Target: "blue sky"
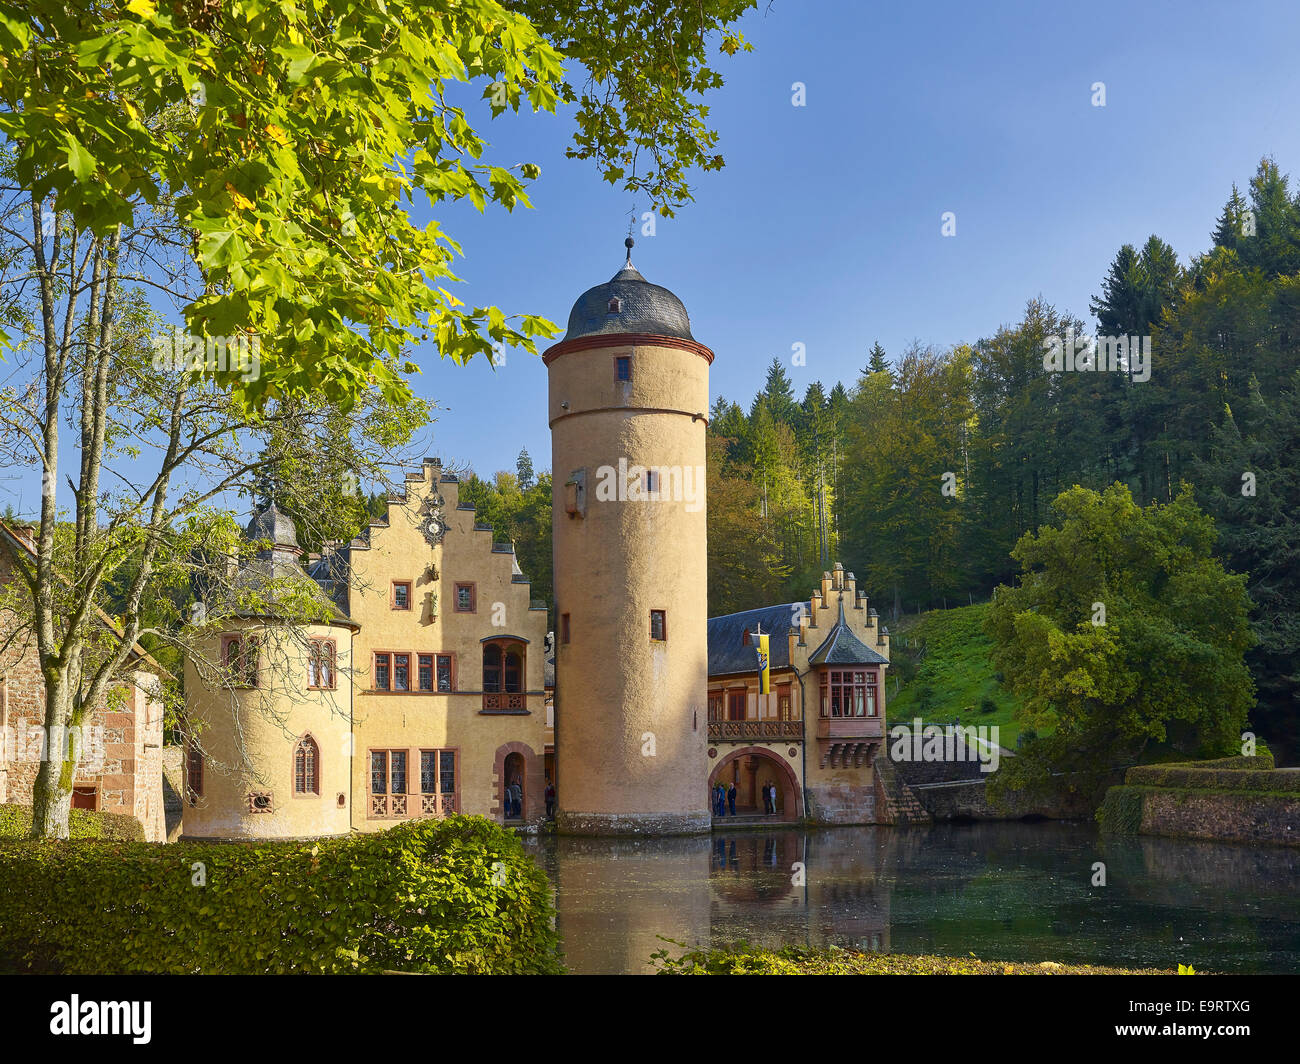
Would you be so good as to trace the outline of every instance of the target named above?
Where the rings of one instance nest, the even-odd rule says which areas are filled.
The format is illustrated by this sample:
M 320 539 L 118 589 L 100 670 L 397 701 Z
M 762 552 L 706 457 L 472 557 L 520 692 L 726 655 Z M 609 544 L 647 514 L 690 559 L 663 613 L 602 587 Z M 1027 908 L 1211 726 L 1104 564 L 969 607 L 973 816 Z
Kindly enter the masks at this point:
M 727 85 L 709 100 L 727 168 L 694 177 L 696 201 L 638 241 L 633 260 L 648 279 L 673 289 L 688 307 L 695 337 L 715 350 L 710 392 L 749 405 L 775 355 L 784 359 L 799 396 L 812 380 L 853 383 L 875 339 L 894 357 L 913 339 L 942 347 L 975 340 L 1019 319 L 1027 300 L 1037 295 L 1083 318 L 1118 247 L 1158 233 L 1186 260 L 1208 247 L 1210 231 L 1234 181 L 1244 188 L 1265 153 L 1299 180 L 1300 3 L 1272 2 L 952 2 L 900 5 L 831 0 L 763 0 L 742 26 L 756 51 L 719 60 Z M 492 122 L 477 101 L 469 109 L 492 143 L 490 162 L 541 164 L 530 210 L 476 212 L 466 204 L 439 211 L 439 220 L 465 248 L 457 294 L 468 303 L 544 315 L 564 326 L 573 300 L 620 268 L 632 196 L 605 183 L 590 163 L 564 159 L 573 115 L 506 115 Z M 513 351 L 495 372 L 481 359 L 464 368 L 440 360 L 431 345 L 413 353 L 423 370 L 414 387 L 439 405 L 438 420 L 419 441 L 425 452 L 485 474 L 513 468 L 520 446 L 528 446 L 538 470 L 551 467 L 541 358 Z M 0 500 L 32 511 L 40 484 L 13 471 L 0 479 Z M 956 236 L 940 235 L 945 211 L 956 214 Z M 806 107 L 791 106 L 794 82 L 806 86 Z M 1106 107 L 1091 105 L 1097 81 L 1105 83 Z M 796 342 L 806 349 L 806 366 L 789 364 Z
M 1082 317 L 1119 245 L 1158 233 L 1186 260 L 1202 250 L 1234 180 L 1244 187 L 1265 153 L 1299 178 L 1300 5 L 1293 3 L 944 3 L 891 5 L 829 0 L 764 0 L 742 27 L 756 51 L 720 61 L 727 84 L 710 102 L 727 169 L 695 176 L 696 201 L 638 241 L 633 259 L 647 279 L 673 289 L 689 308 L 694 334 L 716 352 L 710 391 L 748 405 L 774 355 L 783 357 L 799 394 L 812 380 L 852 382 L 877 337 L 892 357 L 913 339 L 941 346 L 974 341 L 1017 319 L 1035 294 Z M 456 209 L 439 217 L 465 247 L 459 295 L 470 303 L 545 315 L 563 326 L 575 297 L 620 268 L 632 196 L 604 183 L 592 165 L 563 158 L 572 121 L 566 115 L 499 118 L 486 131 L 498 160 L 541 164 L 527 211 Z M 431 349 L 416 353 L 425 371 L 416 388 L 442 405 L 428 450 L 486 473 L 512 468 L 520 445 L 527 445 L 539 470 L 550 466 L 541 360 L 511 351 L 502 369 L 442 363 Z M 956 236 L 940 235 L 944 211 L 956 213 Z M 793 343 L 806 345 L 807 366 L 790 366 Z M 806 107 L 791 106 L 791 85 L 806 84 Z M 1092 84 L 1105 82 L 1106 107 L 1092 106 Z

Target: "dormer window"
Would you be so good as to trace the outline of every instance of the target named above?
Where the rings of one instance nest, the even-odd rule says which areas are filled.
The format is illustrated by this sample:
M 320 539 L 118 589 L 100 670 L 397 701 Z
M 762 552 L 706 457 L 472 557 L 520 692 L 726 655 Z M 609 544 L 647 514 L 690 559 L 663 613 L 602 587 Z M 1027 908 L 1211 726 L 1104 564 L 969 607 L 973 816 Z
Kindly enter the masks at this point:
M 621 298 L 616 296 L 615 297 L 611 297 L 608 303 L 608 313 L 621 313 Z

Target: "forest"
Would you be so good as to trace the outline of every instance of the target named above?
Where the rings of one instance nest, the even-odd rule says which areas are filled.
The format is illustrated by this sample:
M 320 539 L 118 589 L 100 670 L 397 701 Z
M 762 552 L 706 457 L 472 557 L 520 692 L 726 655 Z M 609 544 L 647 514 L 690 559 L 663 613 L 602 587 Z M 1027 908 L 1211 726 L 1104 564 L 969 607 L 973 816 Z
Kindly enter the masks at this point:
M 722 396 L 711 407 L 708 460 L 709 594 L 711 616 L 806 597 L 823 570 L 838 560 L 854 572 L 883 616 L 979 601 L 1017 573 L 1010 552 L 1024 534 L 1052 521 L 1051 501 L 1075 485 L 1099 490 L 1121 482 L 1139 505 L 1172 502 L 1185 484 L 1217 530 L 1216 553 L 1230 571 L 1247 574 L 1256 643 L 1247 657 L 1258 693 L 1257 721 L 1290 733 L 1300 682 L 1300 382 L 1300 199 L 1272 159 L 1263 159 L 1244 193 L 1234 185 L 1211 229 L 1209 250 L 1188 253 L 1187 265 L 1159 235 L 1119 248 L 1088 307 L 1096 327 L 1035 295 L 1016 324 L 999 326 L 990 336 L 942 350 L 916 342 L 898 353 L 864 343 L 864 365 L 855 381 L 809 384 L 800 398 L 784 363 L 773 359 L 763 388 L 746 406 Z M 549 507 L 525 453 L 518 473 L 474 480 L 468 493 L 505 535 L 511 535 L 539 594 L 549 586 Z M 1051 348 L 1094 334 L 1104 342 L 1074 358 L 1083 371 L 1052 372 Z M 1125 339 L 1140 357 L 1124 358 L 1105 338 Z

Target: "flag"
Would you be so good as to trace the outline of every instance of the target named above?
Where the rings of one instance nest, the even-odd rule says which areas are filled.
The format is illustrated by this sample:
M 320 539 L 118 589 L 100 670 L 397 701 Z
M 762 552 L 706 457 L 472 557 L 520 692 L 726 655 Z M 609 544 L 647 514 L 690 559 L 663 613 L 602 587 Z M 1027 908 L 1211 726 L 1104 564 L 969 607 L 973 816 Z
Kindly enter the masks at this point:
M 770 693 L 770 672 L 769 637 L 766 633 L 757 635 L 758 643 L 758 654 L 760 685 L 760 693 L 765 695 Z

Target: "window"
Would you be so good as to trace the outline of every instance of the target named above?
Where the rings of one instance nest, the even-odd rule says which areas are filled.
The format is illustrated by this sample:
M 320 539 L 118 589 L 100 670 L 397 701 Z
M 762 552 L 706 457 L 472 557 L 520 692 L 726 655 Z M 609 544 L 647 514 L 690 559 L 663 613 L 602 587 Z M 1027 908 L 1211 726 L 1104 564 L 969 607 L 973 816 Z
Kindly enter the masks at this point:
M 482 651 L 484 710 L 522 710 L 527 708 L 523 697 L 525 673 L 525 651 L 523 645 L 515 642 L 503 641 L 485 644 Z
M 456 787 L 456 752 L 451 750 L 421 750 L 421 794 L 454 794 Z
M 475 612 L 475 585 L 471 583 L 457 583 L 454 588 L 456 612 Z
M 296 795 L 320 795 L 319 768 L 319 749 L 313 738 L 309 734 L 299 742 L 295 750 L 294 761 L 294 787 Z
M 235 686 L 248 687 L 256 687 L 258 680 L 258 641 L 256 637 L 231 635 L 223 637 L 222 646 L 222 661 L 231 684 Z
M 659 491 L 660 481 L 659 471 L 655 470 L 646 470 L 644 476 L 644 484 L 645 492 L 649 495 L 657 495 Z
M 418 669 L 418 690 L 422 692 L 433 691 L 433 655 L 420 654 L 417 659 Z
M 409 610 L 411 606 L 411 584 L 408 580 L 400 582 L 392 582 L 391 608 L 395 610 Z
M 778 717 L 780 720 L 787 721 L 792 719 L 792 708 L 791 685 L 782 685 L 777 688 L 777 699 Z
M 410 654 L 393 654 L 393 691 L 409 691 L 409 672 Z
M 336 645 L 334 640 L 324 639 L 310 639 L 309 644 L 308 669 L 308 689 L 335 689 L 335 673 Z
M 203 794 L 204 786 L 204 762 L 202 752 L 195 741 L 191 740 L 187 743 L 185 784 L 189 803 L 193 806 Z
M 455 750 L 420 750 L 420 813 L 425 814 L 444 814 L 457 812 L 458 800 L 456 793 L 457 775 Z
M 485 692 L 499 693 L 501 688 L 502 653 L 500 645 L 490 644 L 484 647 L 483 656 L 483 688 Z
M 650 610 L 650 639 L 660 641 L 666 640 L 666 612 L 662 610 Z
M 378 691 L 386 691 L 391 689 L 391 655 L 387 653 L 376 653 L 374 657 L 374 689 Z
M 722 694 L 710 694 L 708 698 L 708 720 L 711 722 L 724 720 L 724 698 Z
M 632 380 L 632 373 L 631 360 L 630 356 L 621 356 L 616 358 L 616 380 L 624 382 Z
M 608 301 L 608 313 L 621 313 L 621 300 L 619 297 L 615 296 Z
M 570 616 L 567 612 L 561 615 L 561 644 L 567 644 L 570 642 Z
M 442 692 L 450 692 L 454 690 L 452 664 L 452 657 L 448 655 L 436 655 L 436 669 L 437 691 Z
M 407 793 L 406 786 L 407 750 L 371 750 L 371 795 L 399 795 Z
M 735 721 L 741 721 L 746 719 L 746 691 L 742 690 L 728 691 L 728 720 Z
M 822 673 L 821 688 L 821 716 L 834 718 L 867 717 L 877 716 L 877 672 L 847 671 L 827 671 Z

